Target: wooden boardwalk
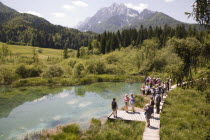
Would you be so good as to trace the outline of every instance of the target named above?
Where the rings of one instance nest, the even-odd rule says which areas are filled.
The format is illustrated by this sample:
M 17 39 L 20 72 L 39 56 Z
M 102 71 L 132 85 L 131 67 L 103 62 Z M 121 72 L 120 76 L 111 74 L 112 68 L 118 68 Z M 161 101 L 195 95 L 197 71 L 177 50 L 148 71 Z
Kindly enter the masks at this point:
M 128 113 L 123 110 L 117 110 L 117 118 L 114 118 L 113 114 L 110 114 L 108 118 L 109 119 L 115 120 L 118 119 L 128 121 L 146 121 L 145 117 L 144 112 L 137 111 L 135 112 L 128 111 Z M 153 118 L 149 121 L 154 122 L 159 122 L 159 114 L 155 114 L 154 118 Z
M 160 140 L 160 134 L 159 136 L 160 131 L 159 133 L 160 129 L 160 121 L 156 123 L 157 122 L 154 122 L 150 121 L 150 125 L 152 126 L 148 127 L 145 127 L 145 129 L 143 135 L 143 140 Z M 161 107 L 160 108 L 162 109 L 164 103 L 164 99 L 165 100 L 167 96 L 165 96 L 164 95 L 163 100 L 161 104 Z M 175 87 L 176 89 L 176 85 L 173 85 L 170 90 L 174 89 Z M 160 119 L 160 114 L 159 117 Z
M 145 129 L 143 135 L 143 140 L 160 140 L 160 134 L 159 136 L 160 126 L 160 115 L 155 113 L 153 118 L 150 119 L 150 127 L 146 127 L 145 125 Z M 117 110 L 117 118 L 114 118 L 113 114 L 111 113 L 108 117 L 108 119 L 114 120 L 119 119 L 119 120 L 132 121 L 146 121 L 145 117 L 144 112 L 139 111 L 133 112 L 129 111 L 128 113 L 123 110 Z M 162 108 L 163 107 L 164 101 L 165 100 L 167 96 L 163 96 L 163 100 L 160 104 L 160 112 Z M 175 85 L 171 87 L 171 90 L 177 87 Z M 154 112 L 156 112 L 156 109 L 154 109 Z

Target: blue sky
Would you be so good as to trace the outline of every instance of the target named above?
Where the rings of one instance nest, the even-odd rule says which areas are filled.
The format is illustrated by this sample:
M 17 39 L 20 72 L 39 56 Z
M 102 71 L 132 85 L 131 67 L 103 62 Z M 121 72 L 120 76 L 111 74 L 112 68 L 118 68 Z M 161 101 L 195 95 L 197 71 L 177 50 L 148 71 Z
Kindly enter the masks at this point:
M 46 19 L 52 23 L 55 24 L 71 27 L 75 27 L 79 22 L 84 20 L 87 17 L 93 16 L 100 8 L 109 6 L 113 3 L 115 2 L 120 3 L 124 3 L 129 7 L 137 10 L 140 12 L 144 9 L 146 8 L 153 11 L 157 11 L 162 12 L 178 20 L 189 23 L 195 23 L 195 22 L 192 18 L 188 19 L 184 12 L 191 12 L 192 10 L 192 5 L 195 0 L 0 0 L 1 2 L 10 7 L 20 12 L 29 13 L 40 16 Z

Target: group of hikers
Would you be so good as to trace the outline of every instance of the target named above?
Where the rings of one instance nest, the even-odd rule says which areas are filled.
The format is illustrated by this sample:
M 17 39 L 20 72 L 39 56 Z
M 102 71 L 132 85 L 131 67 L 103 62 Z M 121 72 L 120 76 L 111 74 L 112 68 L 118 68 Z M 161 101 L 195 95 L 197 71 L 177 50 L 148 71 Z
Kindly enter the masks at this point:
M 161 81 L 161 79 L 159 78 L 154 78 L 146 77 L 145 80 L 145 85 L 142 85 L 141 89 L 141 93 L 143 96 L 151 94 L 150 101 L 149 103 L 145 105 L 143 109 L 144 109 L 145 113 L 145 117 L 147 121 L 147 127 L 150 127 L 150 118 L 154 117 L 154 113 L 159 114 L 160 110 L 160 104 L 163 98 L 163 94 L 167 94 L 171 87 L 171 79 L 168 78 L 166 82 Z M 128 94 L 125 94 L 123 101 L 124 101 L 125 105 L 124 109 L 128 114 L 128 108 L 129 104 L 130 104 L 132 108 L 132 112 L 135 112 L 134 108 L 135 106 L 135 99 L 134 94 L 131 94 L 129 98 Z M 117 119 L 117 110 L 118 106 L 117 105 L 116 98 L 113 98 L 112 104 L 112 108 L 113 112 L 112 113 L 115 119 L 116 117 Z M 154 107 L 156 108 L 156 112 L 154 112 Z

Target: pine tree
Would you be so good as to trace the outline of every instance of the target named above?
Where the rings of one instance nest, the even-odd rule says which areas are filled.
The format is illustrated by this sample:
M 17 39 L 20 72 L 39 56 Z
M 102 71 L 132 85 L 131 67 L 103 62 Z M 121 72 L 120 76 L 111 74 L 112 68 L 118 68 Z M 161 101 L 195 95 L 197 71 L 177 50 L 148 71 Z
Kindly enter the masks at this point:
M 34 46 L 33 49 L 33 58 L 32 56 L 34 63 L 38 63 L 39 59 L 38 58 L 38 53 L 37 55 L 36 50 Z
M 80 50 L 78 46 L 77 51 L 77 58 L 81 57 L 80 56 Z
M 64 59 L 67 59 L 68 57 L 68 50 L 66 46 L 64 48 L 63 55 Z
M 101 38 L 101 42 L 100 40 L 101 45 L 99 46 L 101 46 L 100 49 L 100 53 L 105 54 L 106 50 L 106 31 L 102 34 Z
M 111 44 L 111 50 L 115 50 L 120 48 L 118 39 L 115 34 L 112 35 Z

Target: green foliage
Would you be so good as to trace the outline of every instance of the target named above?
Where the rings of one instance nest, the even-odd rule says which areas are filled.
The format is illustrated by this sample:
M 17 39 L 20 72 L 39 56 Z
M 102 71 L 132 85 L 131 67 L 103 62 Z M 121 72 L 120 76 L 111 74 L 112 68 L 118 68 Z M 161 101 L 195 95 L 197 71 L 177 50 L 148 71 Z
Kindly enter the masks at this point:
M 204 139 L 208 139 L 209 134 L 210 120 L 209 116 L 210 110 L 210 106 L 206 101 L 206 96 L 207 92 L 199 92 L 193 89 L 189 89 L 185 90 L 181 89 L 176 89 L 173 91 L 171 91 L 169 96 L 168 96 L 163 109 L 161 116 L 161 128 L 160 133 L 161 139 L 165 140 L 172 139 L 181 139 L 185 140 L 193 139 L 191 140 Z
M 21 78 L 36 77 L 40 76 L 41 72 L 42 74 L 42 68 L 41 70 L 40 66 L 35 65 L 27 66 L 25 64 L 21 64 L 16 68 L 15 73 L 21 77 Z
M 67 133 L 80 134 L 80 129 L 78 124 L 73 124 L 69 125 L 63 128 L 63 132 Z
M 88 61 L 87 64 L 87 69 L 89 73 L 94 74 L 104 74 L 106 70 L 105 64 L 103 60 L 90 60 L 92 61 Z
M 0 84 L 6 84 L 4 85 L 9 84 L 11 84 L 13 80 L 17 79 L 15 77 L 14 69 L 13 71 L 12 67 L 8 66 L 1 66 L 0 64 Z
M 99 140 L 97 139 L 104 140 L 110 139 L 113 140 L 125 140 L 130 139 L 128 140 L 137 139 L 142 139 L 143 131 L 144 131 L 144 127 L 145 123 L 143 122 L 138 122 L 124 123 L 126 122 L 115 120 L 117 121 L 112 122 L 108 121 L 104 124 L 105 125 L 99 126 L 97 122 L 96 124 L 91 123 L 91 125 L 89 129 L 85 132 L 86 138 L 85 136 L 84 140 L 88 139 L 89 140 Z
M 47 78 L 58 77 L 62 76 L 64 72 L 62 68 L 59 66 L 52 66 L 48 67 L 43 73 L 42 76 Z
M 190 16 L 188 17 L 192 16 L 199 24 L 206 25 L 208 28 L 210 21 L 210 15 L 208 11 L 210 11 L 210 6 L 209 8 L 210 3 L 209 0 L 195 0 L 195 1 L 193 5 L 193 11 L 190 13 L 186 12 L 184 13 Z
M 77 63 L 74 68 L 74 76 L 77 77 L 82 77 L 84 74 L 84 69 L 85 69 L 82 63 Z
M 140 95 L 135 95 L 135 100 L 136 100 L 135 102 L 135 106 L 138 107 L 142 108 L 146 105 L 145 104 L 149 102 L 149 99 L 147 99 Z
M 29 77 L 29 71 L 24 64 L 22 64 L 18 66 L 15 72 L 22 78 L 25 78 Z

